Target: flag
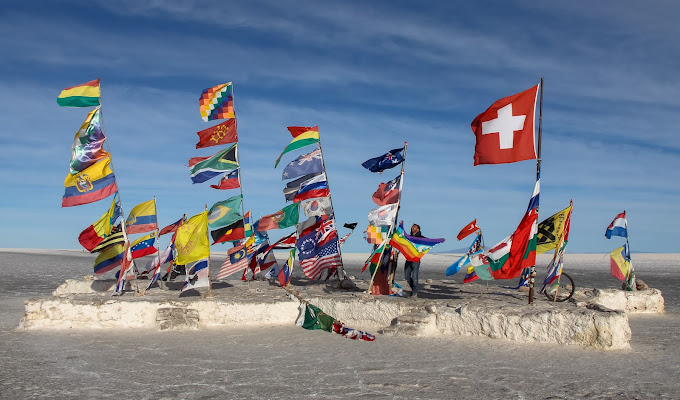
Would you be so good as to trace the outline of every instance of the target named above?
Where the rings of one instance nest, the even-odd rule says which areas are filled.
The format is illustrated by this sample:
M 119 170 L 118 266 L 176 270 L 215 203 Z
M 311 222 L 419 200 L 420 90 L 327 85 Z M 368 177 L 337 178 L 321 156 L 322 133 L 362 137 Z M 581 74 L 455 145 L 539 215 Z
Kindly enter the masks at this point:
M 151 233 L 142 237 L 137 239 L 131 243 L 131 251 L 132 259 L 140 258 L 147 255 L 152 254 L 157 252 L 156 244 L 157 232 L 151 232 Z
M 343 225 L 344 227 L 349 229 L 354 230 L 358 224 L 357 222 L 352 222 L 354 223 L 346 223 Z
M 375 267 L 379 265 L 381 258 L 387 244 L 387 240 L 384 240 L 380 245 L 375 248 L 372 253 L 366 261 L 362 269 L 362 274 L 368 267 L 372 276 Z
M 487 280 L 495 280 L 490 269 L 490 264 L 486 255 L 481 250 L 470 255 L 470 264 L 473 269 L 475 273 L 476 279 Z
M 389 244 L 404 255 L 405 258 L 409 261 L 420 261 L 423 256 L 436 244 L 444 242 L 445 238 L 439 238 L 435 239 L 423 237 L 410 236 L 403 231 L 403 223 L 400 223 L 395 233 L 393 234 Z
M 199 137 L 199 141 L 196 145 L 196 149 L 201 148 L 209 147 L 217 145 L 234 143 L 238 142 L 236 118 L 231 118 L 219 124 L 196 133 Z
M 234 118 L 235 116 L 233 106 L 233 88 L 232 81 L 224 84 L 219 85 L 203 90 L 203 91 L 199 99 L 199 105 L 201 117 L 205 122 L 212 120 Z
M 400 193 L 400 188 L 401 174 L 395 178 L 391 180 L 386 183 L 381 183 L 376 191 L 372 196 L 373 201 L 379 206 L 383 206 L 389 204 L 397 203 L 399 201 Z
M 475 218 L 472 222 L 463 227 L 459 233 L 458 232 L 457 238 L 459 241 L 463 239 L 469 235 L 481 229 L 477 226 L 477 222 Z
M 108 157 L 99 161 L 82 171 L 74 175 L 68 174 L 64 182 L 65 192 L 62 201 L 62 207 L 68 207 L 91 203 L 104 199 L 114 193 L 118 190 L 114 173 L 110 167 L 111 158 Z
M 544 293 L 547 285 L 552 283 L 559 278 L 562 273 L 564 252 L 568 241 L 572 208 L 572 204 L 566 209 L 569 210 L 564 220 L 561 224 L 563 227 L 557 239 L 555 247 L 556 250 L 552 260 L 548 268 L 548 272 L 539 293 Z
M 232 224 L 218 229 L 210 232 L 211 236 L 213 239 L 213 245 L 217 243 L 221 243 L 243 239 L 246 237 L 245 234 L 244 221 L 241 219 Z
M 326 242 L 325 244 L 317 246 L 316 240 L 314 243 L 314 249 L 309 249 L 310 242 L 301 244 L 299 258 L 299 262 L 305 275 L 311 280 L 315 280 L 320 278 L 322 271 L 326 269 L 342 267 L 342 260 L 339 252 L 337 234 L 336 237 Z M 317 233 L 313 233 L 309 235 L 314 235 Z
M 100 79 L 98 79 L 64 89 L 60 94 L 57 99 L 58 104 L 63 107 L 83 107 L 96 106 L 100 105 L 100 99 L 101 95 L 100 90 Z
M 397 148 L 399 149 L 394 149 L 383 155 L 378 157 L 372 158 L 362 163 L 362 166 L 372 172 L 376 172 L 380 173 L 387 169 L 390 169 L 398 165 L 404 161 L 404 148 Z
M 307 174 L 317 174 L 323 172 L 324 169 L 323 164 L 321 149 L 317 147 L 314 151 L 300 156 L 288 164 L 284 169 L 282 175 L 282 180 L 292 179 Z
M 115 222 L 122 214 L 119 202 L 118 201 L 118 197 L 114 195 L 111 205 L 108 211 L 104 214 L 94 223 L 80 233 L 78 240 L 83 247 L 90 252 L 101 243 L 104 239 L 110 235 L 114 227 Z
M 333 209 L 331 203 L 330 197 L 321 197 L 319 198 L 315 198 L 303 201 L 300 204 L 304 214 L 308 217 L 324 215 L 333 215 Z
M 208 263 L 208 258 L 205 258 L 186 265 L 186 279 L 181 291 L 182 292 L 186 290 L 210 286 L 210 281 Z
M 537 223 L 540 185 L 540 180 L 537 180 L 535 186 L 533 194 L 526 213 L 514 233 L 489 250 L 488 259 L 492 274 L 495 279 L 512 279 L 519 276 L 523 268 L 530 267 L 535 265 L 536 252 L 536 239 L 538 228 Z
M 369 211 L 368 218 L 369 224 L 375 226 L 391 226 L 394 222 L 397 210 L 397 204 L 389 204 Z
M 176 233 L 175 246 L 177 250 L 176 263 L 180 265 L 184 265 L 209 257 L 209 243 L 207 235 L 208 229 L 208 221 L 207 212 L 205 211 L 194 216 L 189 219 L 179 227 Z
M 292 269 L 294 264 L 294 260 L 296 249 L 292 248 L 290 251 L 289 256 L 285 264 L 280 270 L 277 275 L 279 282 L 282 286 L 288 286 L 292 273 Z
M 164 227 L 160 231 L 159 236 L 161 236 L 168 233 L 176 232 L 179 226 L 180 226 L 184 219 L 184 216 L 177 221 L 176 222 Z
M 630 257 L 627 245 L 625 245 L 613 250 L 610 254 L 610 267 L 612 276 L 622 281 L 625 281 L 628 275 L 630 267 Z
M 222 176 L 218 184 L 216 185 L 210 185 L 211 188 L 222 190 L 235 189 L 240 187 L 240 180 L 239 175 L 240 167 Z
M 297 224 L 299 217 L 299 208 L 296 202 L 285 207 L 276 213 L 259 218 L 258 231 L 264 231 L 276 229 L 283 229 Z
M 284 154 L 297 149 L 319 142 L 319 138 L 318 125 L 309 130 L 299 134 L 293 138 L 293 140 L 288 144 L 280 155 L 277 159 L 275 163 L 275 168 L 277 167 L 281 159 Z
M 319 216 L 310 217 L 304 221 L 298 224 L 296 229 L 299 237 L 303 236 L 313 231 L 318 230 L 322 223 L 330 218 L 326 215 Z
M 246 246 L 245 243 L 239 246 L 236 246 L 228 250 L 226 259 L 221 266 L 218 272 L 216 279 L 219 280 L 223 279 L 230 275 L 244 270 L 248 265 L 248 260 Z
M 243 217 L 244 223 L 244 233 L 245 237 L 249 237 L 254 235 L 253 225 L 251 222 L 251 209 L 245 213 L 244 219 Z M 259 245 L 262 242 L 267 239 L 267 237 L 258 233 L 255 238 L 255 244 Z
M 192 165 L 190 164 L 190 176 L 193 183 L 201 183 L 206 181 L 225 172 L 230 172 L 239 167 L 237 160 L 237 144 L 234 144 L 229 147 Z
M 469 283 L 479 279 L 472 265 L 470 265 L 467 270 L 467 272 L 464 278 L 463 283 Z
M 387 244 L 379 259 L 373 258 L 370 267 L 370 271 L 372 278 L 372 283 L 370 289 L 371 295 L 390 295 L 394 294 L 391 289 L 391 286 L 388 281 L 389 279 L 392 250 L 392 248 Z
M 222 201 L 214 203 L 208 212 L 208 220 L 210 228 L 217 228 L 233 224 L 235 222 L 243 218 L 243 217 L 239 212 L 243 198 L 241 194 L 240 194 Z
M 626 214 L 624 210 L 623 212 L 617 215 L 615 219 L 611 222 L 606 231 L 605 235 L 609 240 L 613 236 L 627 237 L 627 223 Z
M 102 130 L 100 112 L 100 107 L 95 107 L 88 115 L 78 131 L 75 135 L 72 146 L 72 153 L 70 163 L 70 172 L 72 175 L 82 171 L 97 162 L 109 156 L 109 154 L 103 147 L 106 138 Z
M 496 101 L 484 112 L 480 114 L 472 121 L 471 126 L 476 138 L 474 165 L 508 163 L 531 159 L 536 159 L 534 122 L 535 118 L 535 106 L 539 84 L 525 91 Z
M 161 271 L 161 266 L 166 263 L 171 262 L 173 259 L 174 242 L 172 240 L 167 248 L 160 255 L 153 258 L 150 263 L 154 268 L 150 269 L 152 276 L 149 284 L 145 290 L 149 290 L 155 282 L 156 282 L 160 279 Z
M 124 244 L 117 244 L 107 248 L 100 252 L 95 261 L 94 268 L 94 273 L 98 275 L 103 274 L 107 272 L 112 270 L 122 264 L 125 248 Z
M 112 295 L 122 295 L 126 282 L 130 279 L 134 278 L 134 272 L 132 267 L 134 266 L 134 262 L 131 256 L 130 249 L 130 243 L 126 242 L 124 250 L 124 256 L 122 261 L 120 270 L 116 274 L 117 283 L 113 291 Z
M 110 235 L 108 236 L 101 242 L 91 250 L 91 253 L 99 252 L 111 245 L 118 244 L 124 244 L 126 240 L 125 241 L 125 236 L 122 230 L 122 224 L 118 224 L 117 226 L 113 228 Z
M 481 241 L 482 237 L 481 233 L 478 233 L 475 239 L 474 239 L 466 253 L 459 259 L 449 267 L 447 269 L 445 273 L 447 277 L 453 275 L 461 269 L 469 265 L 470 265 L 470 258 L 471 254 L 475 253 L 482 250 Z
M 286 202 L 294 200 L 295 196 L 300 189 L 301 184 L 311 179 L 317 175 L 314 174 L 308 174 L 287 183 L 285 189 L 284 187 L 283 192 Z
M 315 131 L 318 132 L 318 126 L 313 127 L 291 126 L 289 127 L 287 127 L 287 128 L 291 134 L 292 137 L 295 138 L 301 135 L 311 131 Z
M 366 235 L 366 239 L 369 244 L 379 244 L 383 242 L 388 238 L 388 234 L 391 226 L 377 226 L 369 225 L 365 231 Z
M 547 218 L 538 224 L 537 244 L 536 253 L 538 254 L 542 254 L 556 248 L 558 244 L 559 239 L 564 231 L 569 229 L 565 224 L 572 210 L 572 205 Z
M 151 199 L 151 200 L 141 203 L 133 207 L 128 216 L 125 223 L 126 229 L 126 233 L 129 234 L 143 233 L 158 229 L 156 210 L 156 203 L 155 199 Z
M 301 184 L 300 189 L 294 197 L 293 201 L 298 202 L 312 198 L 324 197 L 329 195 L 329 191 L 325 173 L 322 173 L 302 183 Z
M 336 319 L 325 313 L 318 308 L 306 302 L 305 317 L 302 326 L 304 329 L 313 330 L 323 330 L 329 332 L 331 332 L 333 328 L 333 324 L 336 320 Z

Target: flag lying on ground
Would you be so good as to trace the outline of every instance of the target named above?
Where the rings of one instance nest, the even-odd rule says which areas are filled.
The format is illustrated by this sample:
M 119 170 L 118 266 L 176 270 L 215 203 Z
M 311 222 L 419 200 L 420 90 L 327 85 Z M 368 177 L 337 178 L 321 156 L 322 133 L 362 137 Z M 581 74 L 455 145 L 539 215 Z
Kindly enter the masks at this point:
M 304 316 L 298 324 L 302 326 L 304 329 L 313 330 L 321 330 L 338 333 L 344 337 L 355 340 L 358 339 L 366 341 L 375 341 L 375 336 L 374 335 L 355 329 L 347 327 L 343 322 L 337 320 L 331 316 L 325 313 L 317 307 L 305 302 L 302 302 L 300 308 L 301 317 Z
M 91 253 L 99 252 L 111 245 L 118 244 L 125 244 L 125 236 L 122 230 L 122 224 L 118 224 L 117 226 L 113 228 L 110 235 L 108 236 L 101 242 L 91 250 Z
M 205 258 L 186 265 L 186 279 L 181 291 L 182 292 L 186 290 L 210 286 L 210 281 L 208 263 L 208 259 Z
M 94 268 L 94 273 L 98 275 L 103 274 L 107 272 L 112 270 L 122 264 L 125 248 L 124 244 L 117 244 L 107 248 L 100 252 L 95 261 Z
M 388 234 L 391 226 L 375 226 L 369 225 L 365 231 L 366 235 L 366 239 L 369 244 L 379 244 L 383 242 L 388 238 Z
M 258 226 L 258 231 L 264 231 L 276 229 L 283 229 L 297 224 L 299 217 L 299 208 L 297 202 L 287 206 L 275 213 L 260 218 Z
M 216 277 L 217 281 L 223 279 L 232 274 L 243 271 L 248 265 L 248 259 L 246 247 L 245 243 L 228 250 L 226 259 L 221 266 Z
M 86 204 L 101 200 L 109 196 L 118 190 L 114 173 L 110 167 L 111 158 L 108 157 L 99 161 L 82 171 L 74 175 L 68 174 L 64 182 L 65 192 L 62 201 L 62 207 L 68 207 Z
M 117 195 L 114 195 L 111 205 L 108 211 L 104 214 L 96 221 L 91 225 L 80 233 L 78 240 L 85 249 L 91 252 L 107 237 L 110 235 L 114 227 L 115 222 L 121 217 L 122 213 Z
M 176 233 L 175 242 L 175 247 L 177 251 L 176 263 L 180 265 L 184 265 L 209 257 L 209 242 L 207 237 L 208 227 L 208 221 L 207 212 L 205 211 L 190 218 L 179 227 Z
M 213 245 L 217 243 L 222 243 L 232 241 L 240 240 L 245 238 L 245 226 L 244 221 L 245 220 L 241 219 L 229 225 L 210 232 L 210 234 L 213 240 Z
M 474 165 L 487 164 L 509 163 L 536 158 L 535 143 L 535 131 L 534 127 L 536 98 L 538 93 L 539 84 L 527 90 L 501 99 L 495 102 L 485 111 L 477 116 L 471 123 L 471 127 L 476 137 L 474 160 Z
M 562 235 L 565 229 L 565 223 L 569 215 L 571 214 L 572 206 L 570 206 L 549 217 L 538 224 L 537 242 L 536 253 L 541 254 L 553 250 L 557 247 L 559 239 Z
M 419 261 L 434 245 L 445 242 L 445 238 L 435 238 L 417 237 L 406 234 L 403 229 L 403 221 L 392 236 L 389 243 L 390 245 L 403 254 L 408 261 Z
M 627 237 L 627 225 L 626 214 L 624 210 L 622 213 L 618 214 L 608 227 L 605 233 L 605 237 L 609 239 L 613 236 Z
M 243 217 L 239 212 L 243 197 L 241 194 L 233 196 L 225 200 L 214 203 L 208 212 L 208 220 L 210 228 L 217 228 L 233 224 L 235 222 L 243 218 Z
M 234 118 L 235 116 L 233 106 L 233 86 L 231 81 L 227 83 L 208 88 L 203 91 L 199 99 L 199 105 L 201 117 L 205 122 L 212 120 Z
M 401 175 L 391 180 L 386 183 L 381 183 L 376 191 L 372 196 L 373 201 L 379 206 L 382 206 L 395 203 L 399 200 Z
M 380 173 L 387 169 L 390 169 L 398 165 L 404 161 L 404 148 L 397 148 L 399 149 L 394 149 L 383 155 L 378 157 L 372 158 L 362 163 L 362 166 L 372 172 L 376 172 Z
M 97 162 L 109 156 L 109 154 L 103 147 L 106 138 L 102 130 L 100 114 L 100 107 L 95 107 L 88 115 L 85 121 L 81 126 L 74 138 L 72 146 L 72 153 L 70 163 L 70 173 L 75 174 L 82 171 Z
M 129 213 L 125 223 L 127 233 L 130 234 L 143 233 L 158 229 L 156 210 L 156 202 L 154 198 L 150 200 L 136 205 Z
M 237 160 L 237 144 L 234 144 L 229 147 L 213 155 L 199 161 L 197 158 L 190 160 L 190 176 L 193 183 L 201 183 L 213 178 L 226 172 L 230 172 L 239 167 Z
M 298 202 L 312 198 L 324 197 L 329 195 L 329 190 L 327 181 L 325 173 L 321 173 L 306 181 L 301 183 L 300 189 L 294 197 L 293 202 Z
M 470 255 L 479 251 L 482 250 L 482 246 L 481 242 L 482 236 L 480 232 L 473 241 L 465 254 L 450 266 L 449 266 L 445 272 L 446 276 L 451 276 L 458 272 L 462 268 L 464 268 L 470 265 Z
M 98 79 L 64 89 L 60 94 L 57 99 L 58 104 L 63 107 L 83 107 L 96 106 L 100 105 L 100 99 L 101 95 L 100 90 L 100 79 Z
M 196 149 L 201 148 L 224 144 L 228 144 L 238 142 L 236 118 L 231 118 L 219 124 L 196 133 L 199 137 L 199 141 L 196 145 Z
M 311 179 L 317 175 L 313 174 L 308 174 L 287 183 L 285 189 L 284 187 L 283 192 L 286 202 L 294 200 L 295 196 L 300 189 L 301 184 Z
M 151 233 L 135 240 L 135 241 L 131 243 L 131 250 L 132 258 L 135 259 L 140 258 L 147 255 L 152 254 L 157 252 L 156 244 L 157 232 L 151 232 Z
M 283 155 L 291 151 L 319 142 L 319 137 L 318 126 L 315 126 L 304 132 L 300 133 L 296 136 L 293 139 L 285 148 L 277 159 L 275 163 L 275 168 L 277 167 Z
M 222 176 L 218 184 L 214 185 L 210 185 L 211 188 L 222 190 L 235 189 L 240 187 L 240 182 L 239 175 L 240 167 Z
M 536 252 L 536 239 L 538 228 L 537 224 L 540 187 L 540 178 L 536 183 L 527 211 L 514 233 L 489 250 L 487 255 L 492 275 L 496 279 L 512 279 L 519 276 L 523 268 L 530 267 L 535 265 Z
M 159 235 L 160 236 L 164 235 L 164 234 L 176 232 L 179 226 L 180 226 L 184 219 L 184 216 L 177 221 L 161 229 Z
M 373 226 L 391 226 L 394 222 L 396 216 L 397 208 L 397 204 L 388 204 L 369 211 L 368 218 L 369 224 Z
M 284 169 L 282 175 L 282 180 L 292 179 L 307 174 L 318 174 L 324 170 L 321 149 L 317 147 L 314 151 L 300 156 L 288 164 Z
M 463 239 L 469 235 L 481 229 L 477 226 L 477 221 L 475 218 L 472 222 L 463 227 L 459 233 L 458 232 L 457 238 L 459 241 Z
M 308 217 L 324 215 L 333 215 L 333 209 L 331 203 L 330 197 L 321 197 L 307 200 L 301 202 L 300 205 L 305 215 Z

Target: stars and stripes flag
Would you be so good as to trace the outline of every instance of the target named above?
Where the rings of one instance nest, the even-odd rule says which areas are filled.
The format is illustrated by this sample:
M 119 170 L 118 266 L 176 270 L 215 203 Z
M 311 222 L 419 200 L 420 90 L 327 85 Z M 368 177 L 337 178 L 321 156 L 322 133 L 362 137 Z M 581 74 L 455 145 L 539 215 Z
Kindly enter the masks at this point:
M 337 268 L 342 266 L 342 261 L 338 246 L 338 241 L 337 236 L 321 246 L 316 247 L 314 251 L 315 255 L 299 261 L 305 275 L 311 280 L 315 280 L 319 278 L 323 270 L 331 268 Z

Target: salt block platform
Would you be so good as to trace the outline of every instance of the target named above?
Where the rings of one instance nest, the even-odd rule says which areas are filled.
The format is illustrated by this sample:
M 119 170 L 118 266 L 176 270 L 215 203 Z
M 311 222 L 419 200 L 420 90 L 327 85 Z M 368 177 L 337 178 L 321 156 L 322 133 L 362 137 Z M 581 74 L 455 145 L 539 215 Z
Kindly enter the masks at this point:
M 625 349 L 630 347 L 631 330 L 628 321 L 628 313 L 663 313 L 664 301 L 660 291 L 655 289 L 632 292 L 610 289 L 591 289 L 577 291 L 571 301 L 563 303 L 550 302 L 543 295 L 537 295 L 533 305 L 527 305 L 528 293 L 511 289 L 474 283 L 462 285 L 450 280 L 429 281 L 423 285 L 419 299 L 366 295 L 367 281 L 355 280 L 357 290 L 340 290 L 321 283 L 300 282 L 291 288 L 296 294 L 352 327 L 371 332 L 420 336 L 478 336 L 517 341 L 589 346 L 599 349 Z M 276 284 L 265 281 L 242 282 L 237 280 L 213 283 L 212 297 L 191 290 L 180 295 L 181 282 L 171 282 L 162 290 L 156 287 L 141 295 L 130 290 L 121 296 L 111 297 L 114 280 L 68 280 L 54 291 L 52 298 L 32 299 L 25 301 L 25 315 L 20 324 L 21 329 L 107 329 L 130 328 L 153 329 L 201 329 L 231 326 L 258 326 L 291 325 L 298 316 L 299 299 Z M 146 286 L 146 281 L 140 281 L 140 287 Z

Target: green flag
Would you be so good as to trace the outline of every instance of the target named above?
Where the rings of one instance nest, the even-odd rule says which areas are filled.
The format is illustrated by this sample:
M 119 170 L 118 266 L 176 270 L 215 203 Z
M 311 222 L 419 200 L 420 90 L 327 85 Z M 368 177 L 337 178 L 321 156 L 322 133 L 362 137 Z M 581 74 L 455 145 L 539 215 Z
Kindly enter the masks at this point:
M 242 195 L 237 195 L 226 200 L 215 203 L 210 209 L 208 213 L 208 221 L 210 228 L 217 228 L 229 225 L 243 218 L 239 212 L 242 200 Z
M 273 214 L 262 217 L 259 221 L 257 228 L 258 231 L 265 231 L 275 229 L 283 229 L 297 224 L 299 217 L 299 203 L 294 203 Z
M 307 304 L 305 312 L 305 318 L 302 327 L 309 330 L 314 330 L 319 329 L 330 332 L 332 331 L 335 319 L 322 311 L 318 308 L 310 304 Z

